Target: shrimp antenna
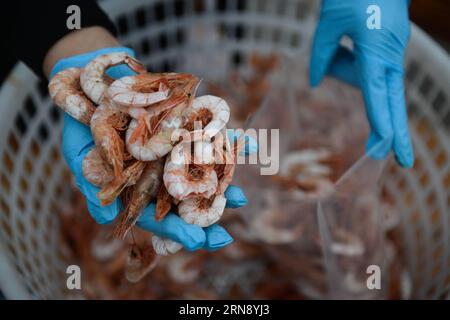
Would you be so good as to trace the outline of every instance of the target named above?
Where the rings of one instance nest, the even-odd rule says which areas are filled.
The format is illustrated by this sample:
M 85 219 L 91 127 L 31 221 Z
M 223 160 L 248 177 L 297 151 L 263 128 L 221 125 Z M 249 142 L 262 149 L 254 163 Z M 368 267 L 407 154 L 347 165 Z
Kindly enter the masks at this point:
M 133 229 L 130 229 L 130 232 L 132 239 L 134 245 L 138 245 L 137 244 L 136 240 L 134 236 Z

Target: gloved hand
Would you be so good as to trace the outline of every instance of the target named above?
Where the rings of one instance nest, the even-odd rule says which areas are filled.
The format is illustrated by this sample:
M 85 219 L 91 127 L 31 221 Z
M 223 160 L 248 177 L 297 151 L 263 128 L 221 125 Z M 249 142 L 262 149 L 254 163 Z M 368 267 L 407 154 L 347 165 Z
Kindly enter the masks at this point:
M 117 216 L 122 208 L 120 200 L 116 199 L 112 204 L 102 207 L 96 195 L 100 189 L 84 179 L 82 171 L 82 161 L 94 144 L 90 128 L 64 113 L 64 121 L 62 143 L 63 155 L 70 169 L 74 175 L 78 187 L 86 199 L 89 212 L 96 222 L 100 224 L 106 224 L 112 222 Z M 169 213 L 160 223 L 154 219 L 155 211 L 155 204 L 150 204 L 144 211 L 137 223 L 138 226 L 163 238 L 168 238 L 181 243 L 187 250 L 191 251 L 203 248 L 207 250 L 215 250 L 231 243 L 233 239 L 220 225 L 213 225 L 207 228 L 202 228 L 185 222 L 175 214 Z M 116 48 L 107 48 L 84 54 L 62 59 L 56 63 L 50 75 L 50 79 L 58 72 L 71 67 L 83 67 L 90 61 L 99 55 L 114 52 L 125 51 L 134 57 L 134 52 L 128 48 L 118 47 Z M 246 204 L 247 200 L 242 190 L 234 186 L 230 186 L 226 191 L 227 207 L 236 208 Z M 123 64 L 109 69 L 107 73 L 113 78 L 117 78 L 135 74 Z M 246 151 L 254 151 L 257 147 L 254 141 L 246 147 Z
M 326 73 L 350 84 L 361 88 L 365 101 L 367 117 L 371 127 L 371 131 L 366 148 L 369 155 L 377 159 L 384 159 L 392 148 L 395 154 L 397 162 L 404 167 L 412 167 L 414 160 L 413 149 L 409 133 L 403 83 L 404 71 L 403 66 L 404 54 L 410 35 L 410 27 L 408 13 L 409 0 L 323 0 L 321 9 L 320 18 L 314 38 L 310 66 L 310 82 L 313 87 L 318 85 Z M 381 29 L 368 29 L 366 20 L 371 16 L 367 12 L 369 5 L 379 5 L 381 16 Z M 353 52 L 339 45 L 340 39 L 345 35 L 353 39 Z M 374 147 L 383 144 L 382 148 Z

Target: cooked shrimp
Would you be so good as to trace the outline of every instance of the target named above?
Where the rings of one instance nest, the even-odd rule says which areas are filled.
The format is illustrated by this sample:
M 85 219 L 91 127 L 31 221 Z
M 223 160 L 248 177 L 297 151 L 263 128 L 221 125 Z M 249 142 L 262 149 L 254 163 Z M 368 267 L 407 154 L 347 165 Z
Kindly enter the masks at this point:
M 300 198 L 310 197 L 315 198 L 319 196 L 323 196 L 332 192 L 334 188 L 333 178 L 334 172 L 339 172 L 339 167 L 343 164 L 339 156 L 333 155 L 328 149 L 304 149 L 304 150 L 292 152 L 285 157 L 280 167 L 280 176 L 274 176 L 274 179 L 282 184 L 282 186 L 296 192 Z
M 138 120 L 133 122 L 133 129 L 128 138 L 128 143 L 133 143 L 140 138 L 143 144 L 149 138 L 157 134 L 161 127 L 162 122 L 169 114 L 169 109 L 173 108 L 182 103 L 188 98 L 183 86 L 194 80 L 199 81 L 193 75 L 175 74 L 177 73 L 163 74 L 148 73 L 129 77 L 124 77 L 114 82 L 108 91 L 113 103 L 115 103 L 117 108 L 123 112 L 129 114 L 132 118 Z M 143 161 L 149 161 L 156 160 L 157 156 L 146 158 L 142 158 Z M 169 98 L 167 99 L 168 90 L 173 88 L 178 89 L 173 91 Z M 159 98 L 154 95 L 160 95 Z M 166 100 L 159 103 L 162 100 Z
M 83 175 L 89 182 L 96 186 L 102 187 L 106 185 L 114 179 L 114 173 L 112 167 L 102 158 L 101 153 L 97 146 L 90 150 L 86 156 L 83 161 L 82 167 Z
M 206 95 L 195 98 L 191 107 L 186 109 L 183 115 L 184 117 L 184 127 L 190 131 L 195 121 L 201 121 L 203 128 L 202 128 L 205 137 L 212 138 L 224 128 L 230 117 L 230 110 L 226 101 L 218 97 L 210 95 Z
M 197 225 L 201 227 L 207 227 L 217 222 L 221 217 L 225 208 L 226 202 L 226 198 L 222 195 L 217 195 L 209 199 L 202 198 L 198 197 L 189 199 L 182 200 L 178 206 L 178 212 L 181 218 L 188 223 Z
M 125 52 L 117 52 L 113 53 L 100 55 L 87 64 L 81 74 L 80 79 L 81 86 L 88 97 L 97 104 L 101 104 L 105 102 L 105 97 L 107 100 L 107 90 L 110 84 L 105 73 L 108 68 L 121 64 L 125 64 L 137 73 L 146 73 L 146 68 L 142 63 L 130 56 Z
M 155 235 L 153 235 L 152 239 L 153 249 L 155 250 L 156 254 L 166 256 L 169 254 L 173 254 L 179 251 L 183 246 L 179 243 L 169 239 L 161 238 Z
M 204 165 L 213 164 L 215 159 L 214 154 L 214 147 L 213 143 L 206 141 L 198 141 L 192 140 L 190 141 L 194 141 L 193 160 L 194 164 Z M 199 131 L 199 132 L 201 136 L 202 131 Z M 185 141 L 184 138 L 183 141 Z
M 123 167 L 124 143 L 117 130 L 124 130 L 128 121 L 128 116 L 110 105 L 100 105 L 96 110 L 91 120 L 91 131 L 96 145 L 99 149 L 105 161 L 113 167 L 115 177 L 119 177 L 122 173 Z
M 221 162 L 215 165 L 214 168 L 218 177 L 218 186 L 216 194 L 223 195 L 225 191 L 231 183 L 235 171 L 236 165 L 236 159 L 239 153 L 245 145 L 244 135 L 241 135 L 237 141 L 231 145 L 225 128 L 222 135 L 224 136 L 223 150 L 219 150 L 223 158 Z
M 163 180 L 169 194 L 177 200 L 182 200 L 191 197 L 202 196 L 200 197 L 209 198 L 216 192 L 218 184 L 217 175 L 212 165 L 199 165 L 192 163 L 185 144 L 191 144 L 191 141 L 185 142 L 183 141 L 176 145 L 173 149 L 170 156 L 166 160 L 164 171 Z
M 51 97 L 56 104 L 71 116 L 77 120 L 89 126 L 91 118 L 95 110 L 95 106 L 89 99 L 82 90 L 80 84 L 80 75 L 83 69 L 79 68 L 69 68 L 57 73 L 51 80 L 49 84 L 49 92 Z
M 156 196 L 162 184 L 162 179 L 164 163 L 162 159 L 159 160 L 146 163 L 145 168 L 136 184 L 133 188 L 130 198 L 126 207 L 116 224 L 113 231 L 113 236 L 122 240 L 135 223 L 144 209 Z
M 279 215 L 283 216 L 283 212 L 278 208 L 269 207 L 267 210 L 263 210 L 258 218 L 253 219 L 250 225 L 251 230 L 257 235 L 257 238 L 271 244 L 284 244 L 291 243 L 298 240 L 304 230 L 304 226 L 300 224 L 292 227 L 291 229 L 282 228 L 277 226 L 276 225 L 273 220 Z
M 110 204 L 116 199 L 125 188 L 136 184 L 140 177 L 146 165 L 146 163 L 139 161 L 135 161 L 134 163 L 127 167 L 119 177 L 117 177 L 107 185 L 102 188 L 97 194 L 98 199 L 99 199 L 102 206 Z
M 182 87 L 176 87 L 170 97 L 159 105 L 159 103 L 150 109 L 159 108 L 164 111 L 154 116 L 148 121 L 141 121 L 133 119 L 130 123 L 126 135 L 126 145 L 129 152 L 134 158 L 143 161 L 151 161 L 163 157 L 172 150 L 173 144 L 177 141 L 172 141 L 172 135 L 175 130 L 180 129 L 182 125 L 181 116 L 183 110 L 192 104 L 200 80 L 196 77 L 189 81 Z M 170 109 L 164 109 L 169 105 Z
M 283 175 L 298 174 L 299 178 L 310 177 L 325 177 L 330 176 L 332 172 L 331 167 L 327 164 L 327 160 L 332 158 L 332 155 L 330 151 L 326 149 L 304 149 L 304 150 L 293 152 L 288 154 L 283 161 L 279 171 Z M 297 168 L 299 172 L 294 172 L 293 168 Z
M 209 198 L 196 197 L 182 200 L 178 206 L 178 214 L 188 223 L 195 224 L 202 227 L 206 227 L 211 225 L 218 221 L 221 217 L 225 208 L 226 203 L 226 199 L 223 194 L 231 182 L 235 170 L 236 164 L 235 160 L 237 155 L 244 145 L 244 141 L 243 134 L 237 141 L 232 148 L 225 130 L 223 130 L 224 136 L 224 140 L 223 149 L 221 153 L 223 157 L 223 163 L 217 164 L 213 166 L 218 178 L 218 186 L 215 195 Z
M 151 271 L 158 263 L 159 259 L 155 252 L 150 245 L 150 242 L 145 241 L 143 244 L 139 245 L 135 243 L 130 245 L 127 259 L 125 267 L 125 275 L 128 281 L 135 283 L 139 281 Z
M 129 107 L 145 107 L 167 99 L 169 94 L 169 87 L 166 81 L 159 80 L 149 81 L 146 73 L 142 75 L 123 77 L 113 82 L 108 89 L 108 95 L 116 103 Z

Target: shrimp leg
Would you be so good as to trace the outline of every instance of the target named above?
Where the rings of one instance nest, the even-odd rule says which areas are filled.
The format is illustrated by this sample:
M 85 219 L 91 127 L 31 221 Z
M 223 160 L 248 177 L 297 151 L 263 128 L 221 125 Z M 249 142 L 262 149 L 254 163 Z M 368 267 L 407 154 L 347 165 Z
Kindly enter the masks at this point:
M 121 215 L 114 228 L 113 233 L 113 237 L 123 239 L 127 233 L 133 226 L 146 206 L 155 198 L 162 183 L 163 165 L 163 160 L 158 160 L 146 163 L 146 165 L 139 179 L 134 187 L 129 201 L 124 211 Z

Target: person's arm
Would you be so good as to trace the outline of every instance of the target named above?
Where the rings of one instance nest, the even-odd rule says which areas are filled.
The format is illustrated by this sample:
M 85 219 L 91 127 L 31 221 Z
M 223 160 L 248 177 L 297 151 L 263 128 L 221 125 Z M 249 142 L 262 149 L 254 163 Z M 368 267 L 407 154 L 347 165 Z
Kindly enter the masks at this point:
M 117 33 L 114 25 L 94 0 L 68 0 L 44 1 L 14 0 L 9 3 L 8 10 L 2 10 L 1 14 L 5 48 L 10 55 L 22 61 L 40 77 L 48 76 L 51 69 L 55 62 L 62 58 L 98 49 L 104 47 L 110 47 L 119 46 L 114 37 Z M 71 30 L 67 28 L 67 19 L 71 16 L 67 12 L 67 8 L 72 5 L 77 5 L 80 9 L 81 30 Z
M 55 65 L 59 60 L 84 53 L 91 52 L 99 49 L 111 47 L 117 47 L 120 45 L 117 39 L 107 30 L 102 27 L 94 26 L 72 32 L 66 35 L 52 46 L 46 54 L 43 61 L 42 68 L 45 76 L 49 78 L 50 73 Z

